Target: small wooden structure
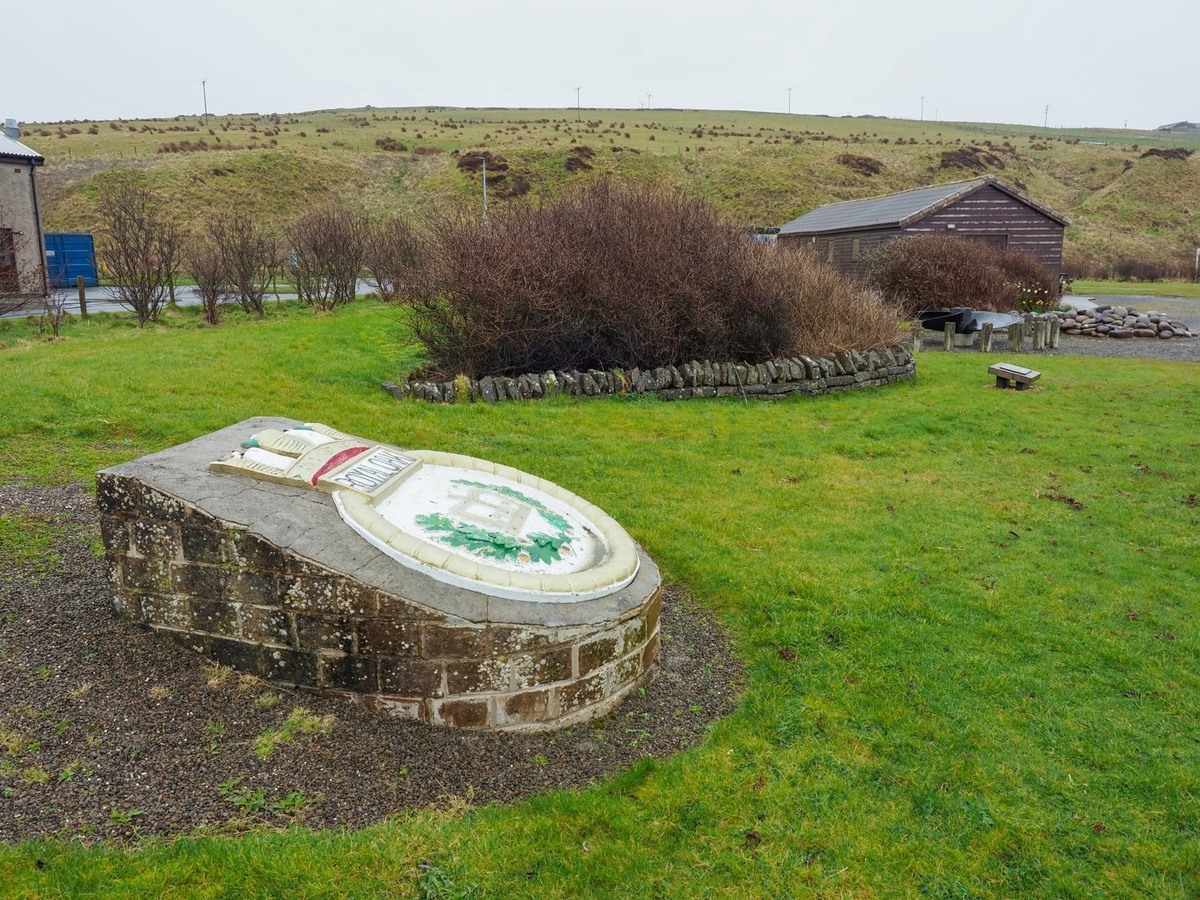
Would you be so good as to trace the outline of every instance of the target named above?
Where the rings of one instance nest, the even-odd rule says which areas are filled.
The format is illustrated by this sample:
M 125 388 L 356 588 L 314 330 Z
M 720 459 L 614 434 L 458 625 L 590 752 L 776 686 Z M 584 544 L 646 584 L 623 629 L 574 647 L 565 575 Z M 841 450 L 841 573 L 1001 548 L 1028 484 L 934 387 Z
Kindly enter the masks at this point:
M 1061 271 L 1064 230 L 1071 220 L 991 175 L 969 181 L 919 189 L 876 198 L 843 202 L 820 207 L 780 227 L 778 243 L 807 242 L 840 271 L 865 275 L 869 252 L 888 240 L 911 234 L 940 233 L 1024 251 L 1055 274 Z
M 1009 363 L 998 363 L 988 368 L 988 374 L 995 376 L 997 389 L 1005 389 L 1012 386 L 1019 391 L 1025 390 L 1040 378 L 1042 373 L 1037 371 L 1025 368 Z

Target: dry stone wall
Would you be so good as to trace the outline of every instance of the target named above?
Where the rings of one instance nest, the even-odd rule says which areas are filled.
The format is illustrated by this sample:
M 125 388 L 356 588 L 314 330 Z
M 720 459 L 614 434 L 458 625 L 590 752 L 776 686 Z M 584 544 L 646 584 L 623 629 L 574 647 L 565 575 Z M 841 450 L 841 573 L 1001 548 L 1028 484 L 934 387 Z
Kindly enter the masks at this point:
M 384 383 L 382 387 L 397 398 L 447 403 L 537 399 L 558 393 L 574 396 L 597 396 L 609 394 L 647 394 L 666 401 L 727 396 L 777 400 L 795 393 L 819 395 L 887 384 L 915 376 L 915 363 L 908 349 L 899 345 L 865 352 L 841 351 L 814 358 L 800 356 L 757 364 L 694 362 L 652 369 L 565 371 L 523 374 L 517 377 L 489 376 L 476 380 L 462 378 L 439 382 L 416 379 Z
M 436 724 L 473 729 L 537 729 L 562 726 L 606 712 L 652 675 L 659 646 L 660 587 L 656 568 L 647 561 L 631 589 L 643 591 L 640 602 L 610 619 L 577 625 L 470 621 L 371 586 L 300 555 L 142 481 L 110 470 L 98 475 L 98 499 L 110 581 L 117 613 L 221 664 L 273 681 L 339 697 L 382 713 Z

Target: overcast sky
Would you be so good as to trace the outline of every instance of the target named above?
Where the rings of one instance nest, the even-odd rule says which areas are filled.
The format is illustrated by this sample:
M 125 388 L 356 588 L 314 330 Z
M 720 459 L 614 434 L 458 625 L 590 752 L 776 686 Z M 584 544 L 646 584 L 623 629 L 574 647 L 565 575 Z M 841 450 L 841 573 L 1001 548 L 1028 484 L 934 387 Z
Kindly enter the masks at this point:
M 0 116 L 28 121 L 151 117 L 196 113 L 202 109 L 201 80 L 206 78 L 210 112 L 292 112 L 333 107 L 420 105 L 573 107 L 578 85 L 584 107 L 658 107 L 787 111 L 789 85 L 793 112 L 918 117 L 943 119 L 1041 124 L 1048 104 L 1050 125 L 1152 127 L 1184 119 L 1200 122 L 1200 88 L 1196 49 L 1200 42 L 1200 1 L 1152 0 L 1142 3 L 1072 0 L 953 0 L 791 0 L 665 0 L 569 2 L 446 0 L 208 0 L 57 0 L 6 4 L 1 54 L 7 74 L 0 98 Z

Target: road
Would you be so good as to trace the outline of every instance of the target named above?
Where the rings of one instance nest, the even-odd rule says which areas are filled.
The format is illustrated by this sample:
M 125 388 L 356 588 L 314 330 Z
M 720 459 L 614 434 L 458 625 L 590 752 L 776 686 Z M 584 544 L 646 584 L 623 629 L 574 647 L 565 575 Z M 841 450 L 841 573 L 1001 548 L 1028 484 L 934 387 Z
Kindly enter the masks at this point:
M 124 312 L 129 310 L 113 299 L 113 290 L 107 287 L 89 287 L 84 289 L 88 313 L 101 313 Z M 177 306 L 196 306 L 201 305 L 200 297 L 193 286 L 176 286 L 175 291 Z M 18 311 L 8 313 L 5 317 L 18 317 L 41 314 L 40 302 L 34 301 Z M 76 289 L 70 287 L 65 310 L 72 314 L 79 314 L 79 303 Z M 265 297 L 265 301 L 294 300 L 299 296 L 295 291 L 269 292 Z M 374 287 L 369 282 L 360 279 L 357 285 L 357 292 L 359 296 L 374 293 Z

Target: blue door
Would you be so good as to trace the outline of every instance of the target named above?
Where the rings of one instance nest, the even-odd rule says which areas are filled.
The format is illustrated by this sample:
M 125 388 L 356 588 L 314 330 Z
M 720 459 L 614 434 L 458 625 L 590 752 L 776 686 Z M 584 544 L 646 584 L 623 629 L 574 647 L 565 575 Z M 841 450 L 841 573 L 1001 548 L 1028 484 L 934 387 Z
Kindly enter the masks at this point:
M 93 236 L 89 233 L 45 233 L 45 244 L 48 276 L 53 287 L 74 286 L 79 275 L 83 277 L 85 285 L 94 286 L 98 285 Z

